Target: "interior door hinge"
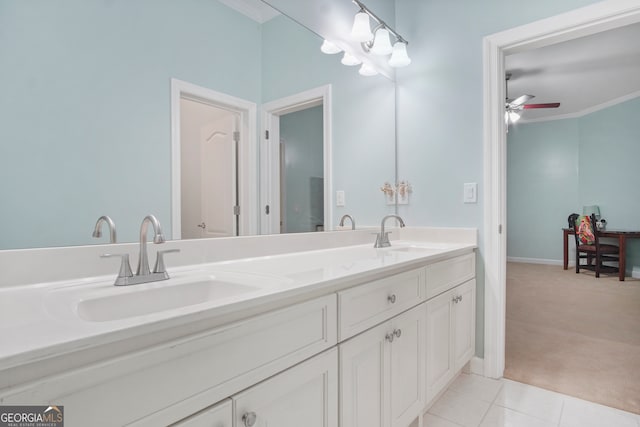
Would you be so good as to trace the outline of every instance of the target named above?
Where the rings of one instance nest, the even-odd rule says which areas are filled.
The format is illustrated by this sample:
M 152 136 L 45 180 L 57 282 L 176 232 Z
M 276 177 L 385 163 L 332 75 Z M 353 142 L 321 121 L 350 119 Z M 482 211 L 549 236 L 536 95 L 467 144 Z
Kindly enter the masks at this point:
M 234 215 L 239 216 L 240 214 L 240 207 L 239 205 L 235 205 L 233 208 L 233 213 Z
M 502 224 L 499 224 L 498 229 L 498 233 L 501 234 L 502 234 Z
M 267 139 L 268 141 L 269 137 L 269 130 L 265 130 L 265 139 Z
M 270 207 L 271 206 L 267 205 L 265 207 L 265 214 L 268 215 L 270 214 Z
M 234 131 L 233 134 L 233 139 L 236 143 L 240 141 L 240 132 L 238 131 Z

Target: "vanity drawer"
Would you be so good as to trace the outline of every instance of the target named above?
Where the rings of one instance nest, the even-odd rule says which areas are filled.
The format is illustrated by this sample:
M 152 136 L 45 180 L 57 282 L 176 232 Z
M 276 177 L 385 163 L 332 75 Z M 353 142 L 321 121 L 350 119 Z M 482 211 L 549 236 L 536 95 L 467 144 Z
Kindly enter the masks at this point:
M 336 296 L 333 294 L 219 327 L 206 332 L 167 343 L 101 363 L 51 377 L 0 397 L 2 404 L 41 404 L 49 402 L 65 406 L 65 419 L 69 426 L 90 425 L 95 427 L 117 425 L 156 426 L 174 423 L 325 350 L 336 344 Z M 96 417 L 105 401 L 116 410 L 107 417 Z
M 175 424 L 172 424 L 171 427 L 232 427 L 233 414 L 232 399 L 226 399 L 226 400 L 212 407 L 202 411 Z
M 338 337 L 340 341 L 347 339 L 400 313 L 418 304 L 426 299 L 425 278 L 425 269 L 421 268 L 361 285 L 338 293 L 339 325 Z
M 475 277 L 475 251 L 468 254 L 449 259 L 426 266 L 426 276 L 427 300 L 446 291 L 462 283 Z

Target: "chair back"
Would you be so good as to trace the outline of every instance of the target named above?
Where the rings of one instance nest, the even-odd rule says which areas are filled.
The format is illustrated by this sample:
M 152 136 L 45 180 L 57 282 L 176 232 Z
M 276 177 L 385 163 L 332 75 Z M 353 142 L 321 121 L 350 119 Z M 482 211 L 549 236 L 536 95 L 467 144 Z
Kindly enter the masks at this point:
M 573 212 L 568 218 L 568 222 L 569 228 L 573 229 L 576 246 L 585 245 L 598 245 L 598 231 L 597 231 L 595 215 L 587 216 L 582 216 Z

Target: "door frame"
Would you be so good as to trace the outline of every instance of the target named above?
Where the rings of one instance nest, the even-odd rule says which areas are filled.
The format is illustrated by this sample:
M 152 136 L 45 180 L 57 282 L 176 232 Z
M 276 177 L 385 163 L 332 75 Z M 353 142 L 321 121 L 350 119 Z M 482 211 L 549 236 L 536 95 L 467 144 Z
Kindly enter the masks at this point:
M 323 148 L 324 200 L 324 230 L 331 230 L 333 226 L 332 185 L 332 124 L 331 85 L 328 84 L 263 104 L 262 109 L 260 163 L 261 183 L 260 187 L 261 203 L 261 234 L 271 234 L 280 232 L 280 160 L 279 151 L 280 137 L 279 116 L 299 111 L 319 105 L 323 105 Z M 265 211 L 267 204 L 269 208 L 269 215 Z M 269 139 L 265 136 L 269 130 Z
M 239 227 L 239 235 L 253 235 L 258 233 L 258 206 L 257 170 L 258 166 L 256 128 L 257 107 L 255 103 L 187 82 L 172 78 L 171 83 L 171 213 L 172 239 L 181 239 L 181 133 L 180 129 L 181 117 L 180 99 L 185 98 L 234 112 L 240 114 L 240 140 L 238 144 L 238 200 L 240 208 Z
M 485 310 L 484 315 L 484 375 L 495 378 L 503 377 L 505 362 L 506 264 L 506 131 L 504 117 L 505 86 L 504 82 L 505 68 L 504 59 L 506 55 L 534 49 L 627 25 L 640 22 L 640 5 L 637 0 L 608 0 L 485 37 L 483 41 L 483 128 L 485 201 L 484 206 L 484 264 L 485 268 L 484 285 Z

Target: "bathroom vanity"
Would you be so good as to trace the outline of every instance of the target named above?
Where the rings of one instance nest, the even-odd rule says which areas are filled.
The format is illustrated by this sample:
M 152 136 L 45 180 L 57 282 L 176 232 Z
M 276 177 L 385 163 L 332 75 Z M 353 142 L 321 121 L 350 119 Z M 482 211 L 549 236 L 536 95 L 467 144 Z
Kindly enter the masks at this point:
M 113 287 L 113 274 L 55 280 L 0 287 L 3 347 L 0 351 L 0 404 L 64 404 L 66 426 L 160 425 L 201 426 L 279 426 L 407 427 L 434 401 L 475 353 L 475 267 L 476 229 L 396 229 L 392 247 L 373 249 L 370 232 L 345 232 L 300 236 L 254 236 L 234 245 L 244 245 L 252 256 L 238 257 L 230 247 L 216 262 L 210 257 L 225 246 L 224 241 L 171 242 L 165 245 L 182 249 L 181 257 L 167 262 L 171 280 L 124 287 Z

